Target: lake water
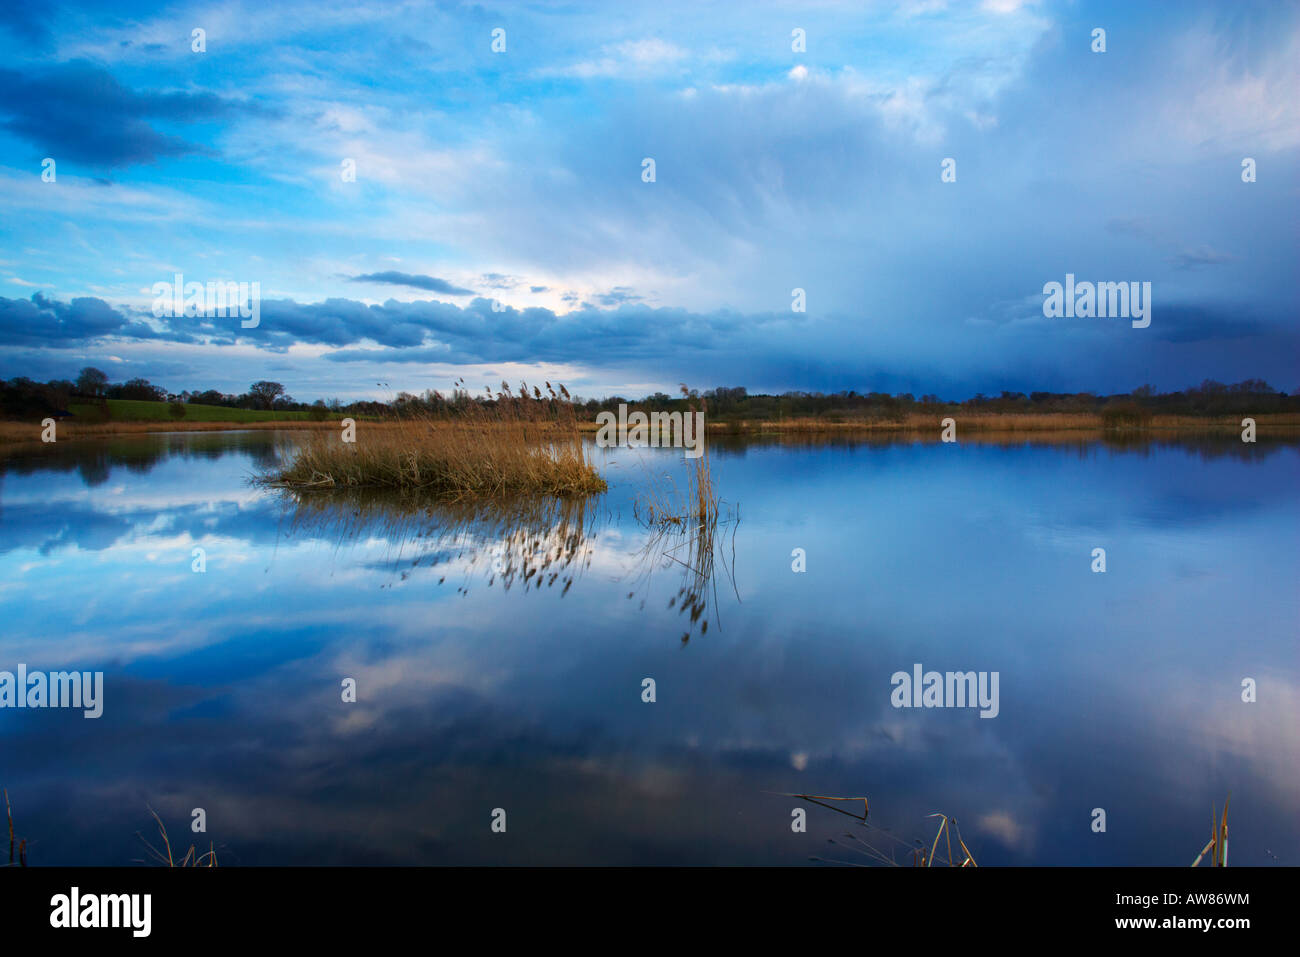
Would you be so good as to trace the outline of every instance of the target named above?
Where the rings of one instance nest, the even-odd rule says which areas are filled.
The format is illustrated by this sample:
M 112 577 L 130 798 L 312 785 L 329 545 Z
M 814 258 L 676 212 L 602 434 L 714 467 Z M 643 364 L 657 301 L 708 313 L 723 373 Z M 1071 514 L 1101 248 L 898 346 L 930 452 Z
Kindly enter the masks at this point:
M 124 864 L 146 856 L 138 831 L 156 844 L 150 806 L 166 821 L 174 846 L 213 842 L 222 865 L 419 863 L 806 864 L 812 856 L 868 864 L 867 854 L 826 841 L 849 830 L 905 864 L 914 841 L 934 839 L 933 812 L 951 814 L 979 864 L 1189 864 L 1209 838 L 1211 807 L 1230 793 L 1230 864 L 1300 863 L 1300 659 L 1297 655 L 1300 453 L 1295 444 L 1021 444 L 714 441 L 709 449 L 726 516 L 703 543 L 683 533 L 652 534 L 634 516 L 635 497 L 653 475 L 683 475 L 680 451 L 595 451 L 612 490 L 581 505 L 418 507 L 396 500 L 321 499 L 303 506 L 248 483 L 288 436 L 251 432 L 125 437 L 0 451 L 0 669 L 103 671 L 103 717 L 70 710 L 0 709 L 0 775 L 31 864 Z M 924 670 L 998 673 L 997 717 L 969 708 L 894 708 L 892 675 Z M 785 793 L 869 797 L 872 829 Z M 191 833 L 191 809 L 205 809 L 207 833 Z M 807 833 L 792 830 L 792 809 L 807 809 Z M 1255 679 L 1258 700 L 1242 702 L 1243 679 Z M 1105 548 L 1106 573 L 1092 572 L 1094 548 Z M 1094 808 L 1106 811 L 1106 832 L 1093 833 Z M 792 571 L 793 549 L 804 549 L 806 572 Z M 506 833 L 491 830 L 496 808 L 505 809 Z M 643 702 L 643 679 L 654 678 L 655 702 Z M 347 678 L 356 681 L 356 703 L 342 700 Z

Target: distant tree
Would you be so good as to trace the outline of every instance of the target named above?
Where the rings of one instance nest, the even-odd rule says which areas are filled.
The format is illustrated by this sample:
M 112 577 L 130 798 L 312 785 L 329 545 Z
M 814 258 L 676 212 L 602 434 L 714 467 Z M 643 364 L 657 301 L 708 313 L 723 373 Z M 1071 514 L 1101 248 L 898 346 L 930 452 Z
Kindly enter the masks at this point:
M 1275 391 L 1266 381 L 1259 379 L 1247 379 L 1231 387 L 1231 391 L 1242 394 L 1253 395 L 1271 394 Z
M 72 395 L 75 390 L 75 386 L 73 382 L 66 380 L 49 380 L 40 390 L 46 402 L 55 410 L 66 411 Z
M 311 406 L 308 411 L 309 418 L 316 421 L 321 421 L 327 418 L 328 414 L 328 409 L 323 399 L 317 399 Z
M 85 367 L 80 372 L 76 380 L 76 388 L 79 393 L 97 397 L 103 394 L 108 384 L 108 376 L 102 371 L 93 367 Z
M 175 419 L 181 419 L 185 417 L 187 412 L 185 403 L 178 399 L 170 402 L 168 407 L 170 415 Z
M 277 399 L 285 395 L 285 389 L 283 385 L 277 382 L 263 380 L 254 383 L 249 390 L 249 395 L 260 409 L 269 409 L 273 407 Z
M 166 391 L 152 384 L 144 378 L 133 378 L 119 386 L 110 387 L 110 397 L 128 400 L 155 401 L 164 401 L 167 396 Z

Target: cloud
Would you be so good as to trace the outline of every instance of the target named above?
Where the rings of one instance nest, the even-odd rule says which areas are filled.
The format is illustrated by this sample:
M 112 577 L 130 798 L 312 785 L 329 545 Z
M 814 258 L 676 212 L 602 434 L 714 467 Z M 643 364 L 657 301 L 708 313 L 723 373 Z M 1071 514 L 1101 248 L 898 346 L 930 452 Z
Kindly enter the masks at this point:
M 393 271 L 387 271 L 350 277 L 352 282 L 368 282 L 384 284 L 402 285 L 429 291 L 459 296 L 474 295 L 473 291 L 453 285 L 446 280 L 425 275 L 409 274 Z
M 499 273 L 483 273 L 481 277 L 481 282 L 489 288 L 503 290 L 513 290 L 521 283 L 517 278 Z
M 1114 217 L 1107 220 L 1104 228 L 1111 234 L 1149 240 L 1154 240 L 1158 238 L 1158 233 L 1148 217 L 1127 216 L 1129 217 Z
M 1178 269 L 1192 269 L 1207 265 L 1220 265 L 1233 262 L 1235 258 L 1230 254 L 1219 252 L 1207 245 L 1203 245 L 1193 249 L 1185 249 L 1175 254 L 1171 260 Z
M 338 373 L 359 389 L 362 370 L 419 376 L 422 362 L 570 362 L 602 370 L 602 383 L 730 382 L 757 388 L 949 390 L 1176 387 L 1208 377 L 1288 379 L 1294 235 L 1295 129 L 1296 12 L 1282 7 L 1226 19 L 1212 12 L 1117 18 L 1112 32 L 1144 57 L 1090 53 L 1088 13 L 1068 4 L 911 2 L 902 14 L 812 7 L 805 22 L 812 50 L 804 79 L 792 83 L 788 28 L 774 31 L 766 15 L 668 4 L 623 19 L 540 6 L 512 21 L 510 55 L 491 56 L 471 8 L 429 8 L 417 37 L 438 39 L 439 58 L 404 40 L 406 15 L 370 5 L 317 11 L 239 1 L 211 11 L 208 56 L 188 53 L 188 16 L 180 8 L 137 21 L 50 7 L 57 53 L 45 58 L 0 30 L 0 140 L 16 155 L 14 132 L 41 147 L 0 173 L 6 271 L 0 292 L 25 298 L 27 281 L 64 303 L 6 302 L 8 367 L 22 374 L 69 360 L 66 344 L 147 339 L 112 351 L 159 369 L 165 351 L 199 369 L 309 360 L 321 380 Z M 1152 329 L 1048 322 L 1041 317 L 1041 284 L 1069 272 L 1081 278 L 1152 280 L 1156 297 Z M 141 289 L 178 271 L 261 280 L 262 327 L 243 331 L 238 321 L 153 319 Z M 63 144 L 106 162 L 159 161 L 98 187 L 76 162 L 43 184 L 36 162 Z M 539 71 L 607 59 L 630 82 L 538 80 Z M 219 162 L 166 161 L 202 150 L 220 148 Z M 1239 162 L 1257 156 L 1259 182 L 1241 183 Z M 807 290 L 808 315 L 790 315 L 792 288 Z M 942 184 L 938 163 L 955 156 L 960 178 Z M 357 181 L 340 181 L 340 158 L 357 159 Z M 640 180 L 643 156 L 657 159 L 657 182 Z M 496 297 L 513 307 L 495 314 L 473 295 Z M 1107 116 L 1080 137 L 1081 112 Z M 435 268 L 444 276 L 359 270 Z M 699 37 L 717 37 L 723 52 L 702 50 Z
M 1189 343 L 1256 338 L 1268 335 L 1270 331 L 1269 325 L 1247 314 L 1240 308 L 1221 308 L 1204 304 L 1176 303 L 1164 306 L 1157 300 L 1154 305 L 1151 330 L 1160 339 L 1175 343 Z
M 645 298 L 635 294 L 627 287 L 618 286 L 607 292 L 596 296 L 597 301 L 603 306 L 612 306 L 641 301 Z
M 1145 380 L 1163 388 L 1181 388 L 1205 378 L 1287 380 L 1300 337 L 1270 312 L 1247 311 L 1243 306 L 1156 302 L 1151 328 L 1135 332 L 1125 323 L 1050 321 L 1036 315 L 1013 321 L 970 322 L 955 318 L 942 340 L 915 338 L 906 327 L 883 326 L 867 341 L 856 316 L 720 311 L 700 312 L 628 301 L 610 309 L 587 304 L 562 315 L 543 307 L 493 309 L 492 300 L 480 297 L 463 306 L 438 300 L 370 304 L 340 297 L 302 304 L 291 299 L 262 299 L 259 327 L 243 329 L 238 317 L 152 317 L 85 296 L 62 304 L 37 293 L 29 300 L 0 298 L 0 333 L 10 348 L 0 355 L 8 374 L 66 376 L 86 362 L 108 361 L 89 351 L 65 362 L 40 355 L 41 350 L 91 346 L 129 357 L 134 375 L 183 375 L 191 383 L 226 378 L 232 359 L 251 377 L 284 378 L 270 358 L 322 379 L 354 384 L 380 377 L 418 376 L 423 365 L 452 369 L 510 365 L 522 370 L 561 366 L 606 384 L 635 383 L 646 392 L 683 382 L 742 384 L 757 390 L 932 392 L 959 397 L 1001 390 L 1124 391 Z M 332 364 L 348 372 L 323 373 Z M 168 362 L 183 356 L 184 368 Z
M 578 79 L 611 78 L 643 78 L 667 72 L 678 72 L 688 55 L 686 50 L 658 38 L 648 38 L 605 45 L 599 58 L 585 60 L 562 67 L 546 67 L 536 71 L 539 77 L 557 76 Z
M 994 14 L 1011 14 L 1019 12 L 1022 8 L 1036 4 L 1038 0 L 982 0 L 981 9 Z
M 1003 811 L 995 811 L 986 814 L 977 819 L 977 826 L 980 830 L 993 836 L 1007 846 L 1013 848 L 1021 846 L 1026 839 L 1023 830 L 1010 813 Z
M 10 346 L 40 346 L 46 348 L 67 348 L 89 341 L 115 336 L 143 339 L 157 339 L 160 335 L 147 324 L 133 320 L 111 307 L 101 299 L 90 297 L 73 298 L 69 304 L 52 301 L 37 291 L 29 300 L 0 298 L 0 339 Z M 175 337 L 177 341 L 192 341 L 191 337 Z
M 239 111 L 256 111 L 260 107 L 207 92 L 174 92 L 136 91 L 122 85 L 107 70 L 85 61 L 74 61 L 33 74 L 9 69 L 0 70 L 0 125 L 55 159 L 67 159 L 105 167 L 120 167 L 190 154 L 217 155 L 210 147 L 158 131 L 149 121 L 190 123 L 227 117 Z

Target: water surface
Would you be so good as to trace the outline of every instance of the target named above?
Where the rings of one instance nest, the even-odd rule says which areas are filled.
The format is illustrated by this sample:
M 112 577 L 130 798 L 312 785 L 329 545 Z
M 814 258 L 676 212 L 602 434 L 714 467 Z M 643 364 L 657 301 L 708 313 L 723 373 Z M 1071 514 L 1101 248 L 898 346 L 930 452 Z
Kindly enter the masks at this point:
M 634 500 L 652 475 L 683 479 L 681 452 L 631 449 L 599 454 L 612 490 L 580 504 L 417 507 L 395 499 L 318 499 L 306 507 L 248 482 L 291 436 L 253 432 L 137 436 L 8 449 L 0 453 L 0 668 L 103 670 L 107 690 L 101 719 L 61 710 L 0 710 L 0 774 L 32 864 L 123 864 L 142 857 L 154 807 L 178 844 L 212 841 L 223 864 L 367 863 L 804 864 L 814 855 L 865 864 L 865 856 L 826 843 L 854 822 L 781 792 L 869 797 L 876 844 L 906 862 L 909 843 L 933 838 L 932 812 L 953 814 L 979 864 L 1188 864 L 1208 838 L 1210 807 L 1231 791 L 1231 864 L 1300 862 L 1300 665 L 1296 653 L 1300 454 L 1294 444 L 961 444 L 731 441 L 710 446 L 726 516 L 709 540 L 648 531 L 634 516 Z M 894 709 L 890 676 L 919 662 L 926 670 L 999 672 L 999 716 L 983 720 L 974 709 Z M 191 809 L 206 810 L 208 833 L 190 834 Z M 808 833 L 791 831 L 792 808 L 808 809 Z M 1255 678 L 1259 701 L 1242 703 L 1241 681 Z M 1106 549 L 1107 572 L 1091 572 L 1093 548 Z M 1106 809 L 1107 832 L 1092 833 L 1092 809 Z M 491 832 L 493 808 L 506 810 L 506 834 Z M 356 680 L 357 703 L 342 701 L 343 679 Z M 657 701 L 642 702 L 643 678 L 654 678 Z M 804 549 L 807 571 L 792 572 L 792 550 Z M 205 552 L 206 572 L 192 571 L 195 547 Z

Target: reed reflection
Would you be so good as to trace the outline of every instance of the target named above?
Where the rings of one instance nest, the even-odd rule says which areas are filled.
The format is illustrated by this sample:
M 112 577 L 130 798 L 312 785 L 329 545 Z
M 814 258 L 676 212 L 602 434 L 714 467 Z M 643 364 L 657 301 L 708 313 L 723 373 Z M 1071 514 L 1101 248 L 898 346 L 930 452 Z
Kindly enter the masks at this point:
M 647 534 L 638 554 L 638 566 L 633 576 L 638 586 L 626 596 L 632 600 L 640 593 L 643 609 L 655 571 L 670 570 L 678 574 L 678 589 L 667 601 L 667 609 L 676 609 L 685 621 L 680 643 L 686 645 L 694 635 L 706 635 L 711 620 L 720 628 L 722 602 L 719 595 L 718 572 L 724 577 L 723 600 L 729 590 L 738 604 L 740 599 L 734 576 L 735 558 L 735 537 L 739 524 L 738 509 L 720 518 L 717 508 L 702 516 L 687 522 L 667 522 L 647 526 Z
M 368 565 L 392 573 L 386 588 L 424 571 L 437 576 L 435 585 L 454 584 L 458 593 L 467 594 L 474 585 L 538 591 L 555 588 L 563 598 L 590 567 L 601 546 L 600 533 L 618 524 L 618 517 L 598 498 L 438 498 L 387 491 L 342 489 L 325 491 L 280 490 L 282 538 L 327 540 L 337 549 L 384 541 L 386 558 Z M 678 574 L 677 586 L 665 605 L 684 616 L 683 644 L 721 623 L 718 576 L 725 578 L 724 589 L 739 597 L 734 581 L 735 535 L 740 519 L 735 509 L 721 518 L 715 509 L 703 519 L 680 523 L 637 523 L 638 534 L 628 543 L 626 530 L 604 545 L 604 554 L 625 570 L 616 577 L 633 582 L 628 599 L 640 597 L 643 610 L 661 571 Z
M 305 492 L 281 490 L 285 536 L 331 540 L 337 548 L 377 539 L 385 541 L 391 556 L 381 564 L 404 582 L 420 569 L 439 573 L 438 586 L 459 575 L 458 592 L 467 593 L 475 580 L 490 586 L 539 590 L 558 586 L 563 597 L 592 562 L 597 530 L 611 518 L 599 504 L 584 498 L 444 498 L 382 490 L 337 489 Z

